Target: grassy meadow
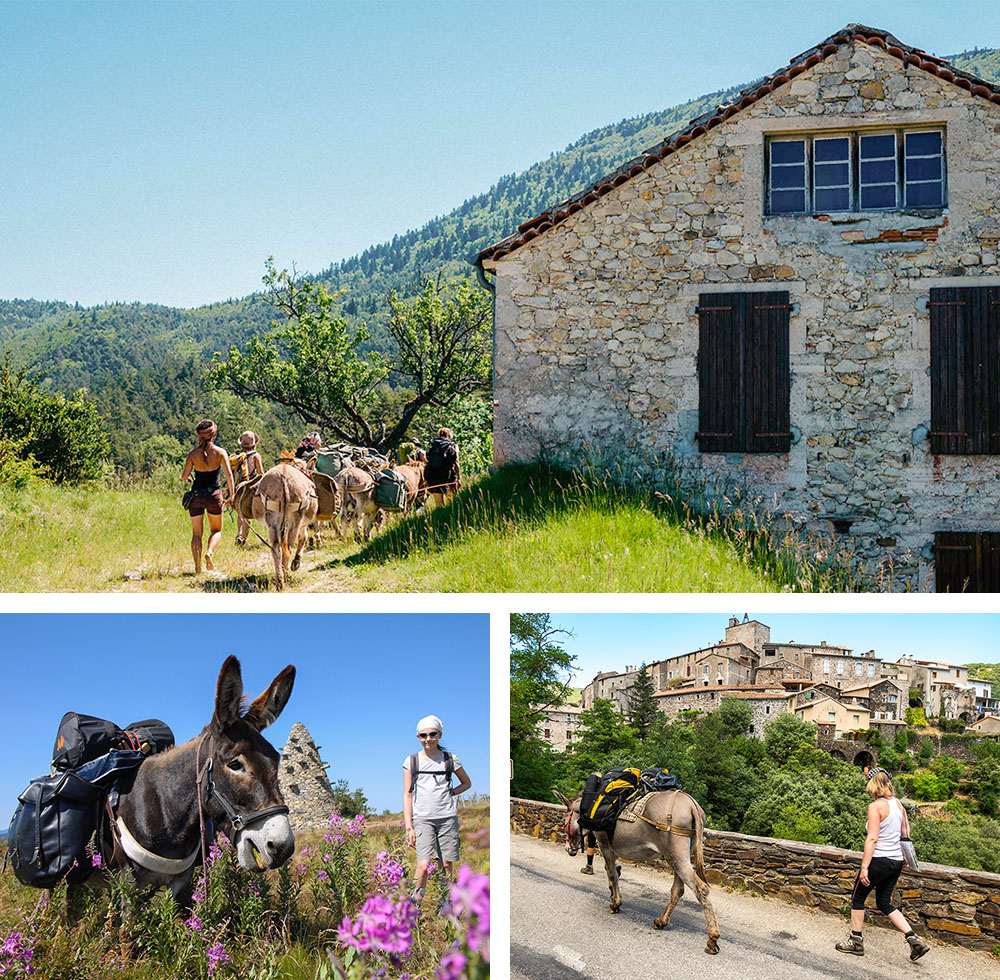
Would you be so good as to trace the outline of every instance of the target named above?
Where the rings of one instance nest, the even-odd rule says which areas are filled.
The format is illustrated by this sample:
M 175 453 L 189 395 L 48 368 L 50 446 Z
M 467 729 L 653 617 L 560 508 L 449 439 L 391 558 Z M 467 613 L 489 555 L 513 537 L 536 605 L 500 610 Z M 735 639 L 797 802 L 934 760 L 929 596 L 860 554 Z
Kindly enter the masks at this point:
M 225 839 L 220 837 L 209 857 L 209 873 L 196 887 L 192 909 L 180 911 L 163 888 L 152 897 L 135 893 L 122 878 L 113 877 L 109 891 L 77 887 L 70 898 L 62 885 L 47 905 L 40 901 L 41 892 L 21 886 L 10 871 L 0 878 L 0 975 L 45 980 L 192 980 L 238 978 L 245 980 L 367 980 L 372 977 L 452 980 L 460 975 L 476 980 L 488 977 L 489 887 L 489 801 L 480 799 L 460 806 L 461 867 L 456 890 L 432 873 L 422 907 L 413 906 L 405 896 L 412 892 L 413 852 L 404 847 L 401 815 L 354 820 L 334 818 L 328 831 L 296 835 L 296 854 L 280 869 L 257 875 L 240 870 Z
M 698 592 L 854 591 L 873 588 L 845 556 L 834 556 L 828 542 L 797 540 L 756 511 L 703 505 L 696 513 L 679 494 L 625 486 L 600 475 L 575 474 L 548 466 L 509 466 L 464 488 L 449 505 L 403 519 L 390 517 L 367 545 L 340 541 L 328 531 L 320 548 L 305 552 L 301 569 L 290 579 L 292 591 L 627 592 Z M 0 504 L 0 591 L 248 592 L 272 589 L 272 564 L 268 548 L 251 533 L 247 548 L 237 549 L 235 520 L 225 516 L 222 543 L 215 554 L 216 571 L 195 577 L 190 552 L 190 522 L 175 495 L 147 489 L 59 488 L 37 480 L 24 489 L 5 493 Z

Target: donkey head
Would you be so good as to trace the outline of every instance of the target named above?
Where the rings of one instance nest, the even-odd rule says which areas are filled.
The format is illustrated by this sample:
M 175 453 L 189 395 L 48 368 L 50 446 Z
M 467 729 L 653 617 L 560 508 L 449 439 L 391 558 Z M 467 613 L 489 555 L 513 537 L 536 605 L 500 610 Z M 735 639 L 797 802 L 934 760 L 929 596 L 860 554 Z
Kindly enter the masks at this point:
M 559 791 L 553 788 L 552 793 L 567 807 L 567 814 L 563 824 L 563 828 L 565 832 L 565 849 L 572 858 L 581 848 L 583 835 L 579 824 L 580 806 L 580 798 L 571 800 Z
M 251 871 L 260 871 L 282 865 L 294 852 L 294 837 L 278 782 L 279 752 L 259 733 L 278 718 L 291 693 L 295 675 L 295 666 L 287 665 L 241 717 L 243 689 L 240 664 L 235 656 L 228 656 L 218 677 L 214 717 L 205 730 L 212 746 L 213 799 L 207 801 L 212 815 L 233 841 L 240 866 Z M 284 812 L 268 813 L 274 807 Z

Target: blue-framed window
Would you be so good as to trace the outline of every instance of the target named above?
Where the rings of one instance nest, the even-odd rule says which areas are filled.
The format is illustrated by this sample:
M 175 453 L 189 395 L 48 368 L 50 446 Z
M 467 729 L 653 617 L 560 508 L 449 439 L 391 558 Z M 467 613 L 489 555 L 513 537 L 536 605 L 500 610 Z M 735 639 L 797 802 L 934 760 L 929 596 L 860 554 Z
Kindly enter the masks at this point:
M 934 209 L 946 206 L 945 134 L 943 128 L 928 128 L 842 133 L 775 136 L 766 140 L 766 210 L 768 214 L 814 214 L 879 210 Z

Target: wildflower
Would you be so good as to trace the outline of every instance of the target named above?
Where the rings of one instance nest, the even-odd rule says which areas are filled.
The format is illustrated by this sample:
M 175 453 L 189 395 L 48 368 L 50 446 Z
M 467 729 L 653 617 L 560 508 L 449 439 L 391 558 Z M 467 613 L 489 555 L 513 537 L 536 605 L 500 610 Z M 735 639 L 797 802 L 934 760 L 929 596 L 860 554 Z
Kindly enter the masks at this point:
M 317 871 L 317 878 L 322 881 L 326 882 L 330 882 L 330 876 L 326 871 L 321 869 L 322 870 Z
M 203 929 L 203 924 L 196 914 L 192 914 L 190 918 L 183 923 L 191 932 L 197 933 L 201 933 Z
M 100 853 L 95 853 L 91 859 L 92 866 L 95 868 L 102 868 L 102 858 Z
M 231 962 L 231 958 L 220 942 L 216 941 L 206 952 L 208 963 L 208 973 L 210 977 L 218 967 L 226 963 Z
M 293 870 L 297 873 L 300 874 L 306 871 L 306 864 L 299 862 L 301 863 L 297 863 L 293 866 Z
M 222 849 L 217 840 L 213 841 L 208 850 L 208 863 L 211 864 L 220 858 L 222 854 Z
M 403 866 L 385 851 L 381 851 L 377 856 L 374 871 L 374 877 L 381 884 L 388 886 L 393 886 L 397 884 L 403 879 L 405 872 Z
M 363 952 L 368 951 L 386 952 L 392 954 L 408 955 L 413 941 L 412 929 L 416 922 L 418 911 L 417 907 L 406 896 L 396 904 L 387 895 L 370 895 L 353 920 L 349 917 L 344 918 L 338 931 L 338 940 Z
M 26 975 L 34 973 L 34 968 L 32 961 L 34 954 L 33 944 L 35 940 L 33 936 L 20 932 L 12 932 L 5 942 L 0 947 L 0 975 L 5 975 L 10 967 L 11 972 L 22 973 Z
M 490 909 L 490 881 L 488 875 L 475 873 L 465 864 L 459 870 L 456 882 L 450 887 L 450 904 L 453 914 L 467 923 L 466 943 L 470 951 L 480 953 L 485 961 L 489 961 Z
M 459 980 L 467 964 L 467 958 L 458 948 L 454 947 L 442 956 L 440 964 L 435 973 L 436 980 Z

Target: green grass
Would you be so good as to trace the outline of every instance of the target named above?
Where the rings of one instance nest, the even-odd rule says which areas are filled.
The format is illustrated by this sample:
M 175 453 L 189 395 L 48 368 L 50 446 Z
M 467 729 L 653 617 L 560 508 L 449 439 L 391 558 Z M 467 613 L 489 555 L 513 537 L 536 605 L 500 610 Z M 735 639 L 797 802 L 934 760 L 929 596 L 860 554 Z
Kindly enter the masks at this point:
M 574 473 L 553 466 L 509 466 L 464 488 L 449 505 L 402 520 L 392 519 L 367 545 L 340 542 L 328 533 L 323 547 L 307 554 L 289 589 L 296 591 L 620 592 L 696 592 L 856 591 L 873 587 L 845 555 L 834 555 L 827 542 L 797 540 L 760 509 L 738 505 L 733 497 L 704 493 L 697 509 L 676 486 L 667 485 L 657 494 L 647 486 L 630 486 L 601 473 Z M 215 576 L 193 577 L 189 547 L 190 523 L 175 496 L 147 490 L 64 489 L 37 481 L 24 491 L 4 493 L 0 513 L 0 549 L 7 559 L 0 570 L 0 591 L 261 591 L 273 587 L 270 552 L 252 535 L 248 549 L 234 548 L 235 526 L 227 517 Z

